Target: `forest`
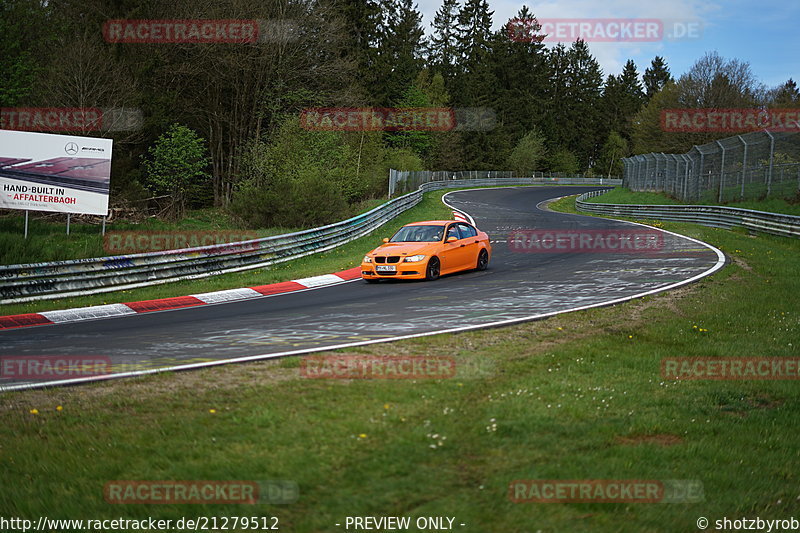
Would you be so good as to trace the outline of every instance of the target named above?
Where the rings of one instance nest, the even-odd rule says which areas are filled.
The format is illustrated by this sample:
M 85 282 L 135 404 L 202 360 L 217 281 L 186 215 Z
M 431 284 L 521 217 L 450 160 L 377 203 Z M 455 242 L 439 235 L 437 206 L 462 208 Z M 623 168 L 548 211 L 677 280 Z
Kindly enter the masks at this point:
M 661 110 L 677 108 L 793 107 L 800 103 L 800 93 L 793 79 L 773 88 L 758 81 L 747 63 L 709 50 L 686 72 L 674 76 L 665 57 L 655 56 L 648 66 L 627 61 L 620 72 L 604 73 L 586 42 L 549 45 L 534 34 L 526 40 L 512 34 L 513 21 L 496 21 L 487 0 L 443 0 L 429 28 L 413 0 L 174 0 L 5 0 L 0 5 L 0 106 L 6 111 L 22 108 L 93 108 L 115 117 L 138 116 L 125 127 L 108 120 L 95 128 L 77 126 L 73 134 L 114 138 L 111 205 L 145 208 L 158 198 L 168 198 L 170 216 L 180 218 L 187 209 L 213 207 L 234 214 L 248 227 L 307 226 L 339 219 L 367 200 L 386 195 L 388 170 L 514 170 L 519 176 L 534 171 L 620 176 L 623 156 L 647 152 L 679 152 L 726 135 L 662 131 Z M 492 110 L 493 127 L 450 131 L 315 131 L 304 126 L 303 113 L 318 108 L 476 108 Z M 133 43 L 110 38 L 109 20 L 227 20 L 258 21 L 258 37 L 244 42 L 167 42 Z M 514 20 L 535 21 L 536 14 L 524 6 Z

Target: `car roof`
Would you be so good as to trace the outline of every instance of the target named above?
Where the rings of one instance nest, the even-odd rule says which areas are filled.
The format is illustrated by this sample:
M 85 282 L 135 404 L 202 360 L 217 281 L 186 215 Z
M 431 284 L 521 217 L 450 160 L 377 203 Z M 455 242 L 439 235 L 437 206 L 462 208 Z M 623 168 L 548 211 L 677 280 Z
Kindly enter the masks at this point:
M 430 221 L 423 221 L 406 224 L 406 226 L 431 225 L 442 225 L 450 223 L 459 222 L 455 220 L 432 220 Z

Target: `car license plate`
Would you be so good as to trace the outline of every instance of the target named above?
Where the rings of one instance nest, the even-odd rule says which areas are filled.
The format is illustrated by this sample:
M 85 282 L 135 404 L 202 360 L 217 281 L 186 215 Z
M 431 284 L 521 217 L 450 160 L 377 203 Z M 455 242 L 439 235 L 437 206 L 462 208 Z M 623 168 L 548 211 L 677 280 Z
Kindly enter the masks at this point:
M 381 272 L 396 272 L 396 266 L 394 265 L 376 265 L 376 271 Z

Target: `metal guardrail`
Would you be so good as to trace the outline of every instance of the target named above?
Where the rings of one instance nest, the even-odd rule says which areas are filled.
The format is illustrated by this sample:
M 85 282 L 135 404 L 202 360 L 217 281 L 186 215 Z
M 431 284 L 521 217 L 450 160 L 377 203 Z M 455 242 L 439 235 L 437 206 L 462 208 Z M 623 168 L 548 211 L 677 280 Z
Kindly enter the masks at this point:
M 471 186 L 524 185 L 542 182 L 528 178 L 494 178 L 438 181 L 423 184 L 415 191 L 394 199 L 370 211 L 340 222 L 303 231 L 234 243 L 219 244 L 193 248 L 54 262 L 0 266 L 0 304 L 18 303 L 115 291 L 260 268 L 291 260 L 337 247 L 367 234 L 421 201 L 424 192 L 437 189 Z M 615 185 L 621 180 L 606 180 L 602 184 Z
M 622 183 L 622 179 L 618 177 L 611 178 L 595 177 L 585 177 L 581 174 L 576 175 L 557 172 L 534 172 L 526 176 L 514 176 L 514 171 L 398 171 L 390 168 L 389 175 L 389 198 L 396 194 L 412 191 L 426 183 L 465 180 L 472 182 L 489 179 L 510 179 L 514 178 L 522 180 L 530 184 L 561 184 L 570 185 L 585 184 L 618 185 Z
M 751 210 L 732 207 L 700 205 L 660 205 L 614 204 L 587 202 L 588 198 L 598 196 L 606 191 L 593 191 L 579 196 L 576 200 L 576 208 L 581 211 L 605 215 L 645 219 L 655 219 L 695 223 L 703 225 L 728 229 L 732 227 L 741 227 L 751 231 L 796 238 L 800 238 L 800 216 Z

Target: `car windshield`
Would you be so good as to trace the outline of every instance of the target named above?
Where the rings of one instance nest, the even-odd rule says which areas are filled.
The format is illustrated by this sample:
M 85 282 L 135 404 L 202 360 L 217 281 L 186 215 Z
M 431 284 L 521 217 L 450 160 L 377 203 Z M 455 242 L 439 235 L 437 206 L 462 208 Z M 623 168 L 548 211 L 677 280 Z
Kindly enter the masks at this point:
M 436 242 L 441 241 L 443 232 L 443 226 L 439 225 L 421 225 L 417 226 L 406 226 L 400 229 L 390 240 L 390 242 Z

